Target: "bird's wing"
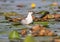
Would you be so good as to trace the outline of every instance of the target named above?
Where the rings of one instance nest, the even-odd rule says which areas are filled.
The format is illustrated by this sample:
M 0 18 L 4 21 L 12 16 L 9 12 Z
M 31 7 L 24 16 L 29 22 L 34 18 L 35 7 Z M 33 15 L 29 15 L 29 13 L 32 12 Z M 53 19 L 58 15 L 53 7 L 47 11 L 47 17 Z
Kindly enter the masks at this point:
M 27 19 L 26 21 L 25 19 L 20 22 L 23 24 L 27 24 Z

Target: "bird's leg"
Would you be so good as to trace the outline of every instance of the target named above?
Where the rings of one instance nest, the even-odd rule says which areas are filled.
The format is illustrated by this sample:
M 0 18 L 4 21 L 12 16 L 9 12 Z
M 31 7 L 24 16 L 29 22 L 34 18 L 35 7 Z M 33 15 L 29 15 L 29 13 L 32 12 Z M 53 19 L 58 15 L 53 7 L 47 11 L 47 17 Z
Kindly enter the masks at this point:
M 30 23 L 33 24 L 35 22 Z

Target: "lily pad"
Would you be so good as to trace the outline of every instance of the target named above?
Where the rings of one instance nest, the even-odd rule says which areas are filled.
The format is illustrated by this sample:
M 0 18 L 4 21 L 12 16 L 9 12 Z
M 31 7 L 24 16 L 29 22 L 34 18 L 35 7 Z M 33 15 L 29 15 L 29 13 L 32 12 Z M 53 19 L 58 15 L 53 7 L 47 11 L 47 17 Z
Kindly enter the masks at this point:
M 9 23 L 9 21 L 7 20 L 1 20 L 0 23 Z
M 36 41 L 33 36 L 29 35 L 28 34 L 24 40 L 24 42 L 36 42 Z
M 9 37 L 10 41 L 12 39 L 20 39 L 20 37 L 17 31 L 15 30 L 11 32 L 10 32 Z
M 39 24 L 44 26 L 48 26 L 49 22 L 35 22 L 32 24 Z
M 49 14 L 49 12 L 44 10 L 37 13 L 38 14 L 43 14 L 41 15 L 48 14 Z

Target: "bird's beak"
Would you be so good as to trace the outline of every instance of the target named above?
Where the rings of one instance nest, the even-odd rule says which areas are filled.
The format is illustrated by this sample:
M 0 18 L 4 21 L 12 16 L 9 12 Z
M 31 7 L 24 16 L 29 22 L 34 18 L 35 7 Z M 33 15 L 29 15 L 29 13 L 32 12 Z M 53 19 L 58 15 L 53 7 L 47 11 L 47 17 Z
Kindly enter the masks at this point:
M 36 14 L 34 11 L 33 14 Z
M 37 12 L 33 12 L 33 14 L 40 14 Z
M 33 14 L 35 14 L 34 11 Z

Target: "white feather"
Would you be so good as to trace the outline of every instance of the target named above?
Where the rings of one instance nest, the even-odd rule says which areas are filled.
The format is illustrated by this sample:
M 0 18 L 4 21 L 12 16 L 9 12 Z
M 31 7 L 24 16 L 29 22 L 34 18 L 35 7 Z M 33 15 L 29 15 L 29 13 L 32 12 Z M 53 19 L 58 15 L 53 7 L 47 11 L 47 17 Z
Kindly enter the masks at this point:
M 33 22 L 32 16 L 33 12 L 29 12 L 26 18 L 22 20 L 21 21 L 22 24 L 29 24 Z

